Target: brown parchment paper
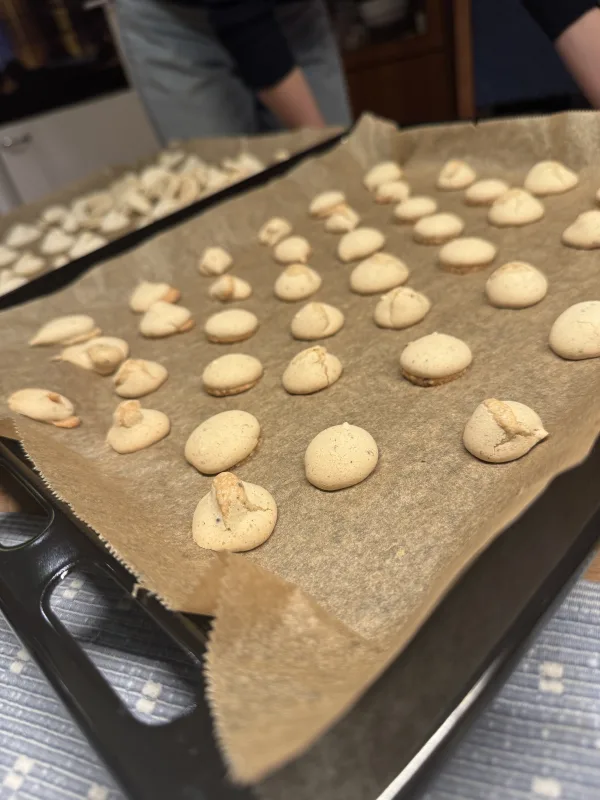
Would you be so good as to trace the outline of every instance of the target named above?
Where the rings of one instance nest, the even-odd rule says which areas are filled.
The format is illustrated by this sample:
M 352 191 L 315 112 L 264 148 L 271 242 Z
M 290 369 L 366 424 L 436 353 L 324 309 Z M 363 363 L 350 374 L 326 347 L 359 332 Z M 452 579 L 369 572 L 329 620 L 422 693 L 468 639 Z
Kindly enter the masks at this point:
M 0 318 L 3 402 L 11 391 L 34 384 L 59 391 L 74 399 L 84 424 L 68 432 L 18 418 L 17 433 L 48 483 L 136 574 L 142 584 L 174 609 L 216 615 L 207 656 L 207 683 L 218 737 L 234 780 L 253 783 L 303 750 L 338 719 L 399 652 L 470 561 L 541 492 L 554 476 L 585 458 L 600 429 L 600 362 L 566 362 L 553 355 L 546 344 L 551 323 L 571 303 L 600 297 L 599 254 L 563 248 L 559 235 L 578 213 L 592 207 L 600 179 L 600 116 L 590 113 L 471 125 L 460 124 L 400 132 L 388 123 L 365 117 L 347 140 L 326 155 L 303 163 L 284 178 L 222 205 L 97 268 L 60 293 L 4 313 Z M 251 553 L 218 557 L 193 545 L 190 528 L 193 509 L 211 483 L 185 462 L 182 449 L 192 429 L 211 414 L 236 407 L 254 413 L 262 424 L 262 439 L 255 453 L 235 470 L 240 477 L 266 486 L 278 501 L 279 521 L 270 541 Z M 482 289 L 493 267 L 468 277 L 446 274 L 436 265 L 437 248 L 413 243 L 410 228 L 392 224 L 392 207 L 376 205 L 361 184 L 366 167 L 389 156 L 402 162 L 414 193 L 437 195 L 441 209 L 458 212 L 466 221 L 466 234 L 484 236 L 500 246 L 495 266 L 513 259 L 529 260 L 547 272 L 551 286 L 546 300 L 522 311 L 498 310 L 486 304 Z M 56 315 L 86 310 L 107 333 L 127 338 L 134 357 L 153 358 L 168 366 L 170 379 L 143 404 L 167 412 L 173 425 L 170 436 L 150 449 L 130 456 L 117 456 L 103 443 L 117 400 L 110 381 L 49 360 L 53 350 L 25 347 L 37 326 Z M 346 314 L 345 328 L 324 343 L 345 364 L 343 378 L 324 392 L 306 397 L 289 397 L 281 387 L 281 375 L 290 357 L 308 345 L 292 340 L 288 326 L 299 305 L 276 301 L 271 290 L 280 268 L 255 240 L 259 225 L 274 213 L 289 217 L 314 248 L 310 262 L 325 279 L 316 298 L 338 305 Z M 381 331 L 371 320 L 377 298 L 358 297 L 347 290 L 350 268 L 334 257 L 338 239 L 305 213 L 316 191 L 342 188 L 365 222 L 386 232 L 386 249 L 401 256 L 411 268 L 410 285 L 431 297 L 433 308 L 422 324 L 404 331 Z M 486 210 L 465 207 L 460 193 L 437 193 L 434 187 L 439 168 L 448 157 L 466 157 L 482 177 L 503 177 L 516 186 L 536 160 L 559 157 L 580 173 L 580 185 L 568 194 L 545 199 L 545 219 L 526 228 L 499 230 L 486 224 Z M 490 396 L 522 401 L 539 412 L 551 436 L 523 459 L 503 466 L 479 463 L 461 447 L 462 428 L 477 404 Z M 305 481 L 302 458 L 307 444 L 322 428 L 345 421 L 365 427 L 377 439 L 381 454 L 377 470 L 363 484 L 335 493 L 320 492 Z M 201 323 L 221 306 L 206 297 L 210 280 L 197 275 L 196 260 L 204 246 L 220 243 L 234 254 L 234 273 L 250 280 L 255 293 L 242 305 L 258 314 L 262 326 L 251 340 L 230 347 L 205 342 Z M 418 388 L 399 378 L 398 355 L 407 342 L 435 330 L 462 337 L 472 347 L 474 362 L 464 378 L 435 389 Z M 179 287 L 198 324 L 191 333 L 157 341 L 144 340 L 137 332 L 139 318 L 127 311 L 128 294 L 140 278 L 168 280 Z M 266 373 L 256 388 L 235 398 L 210 398 L 201 391 L 201 372 L 210 359 L 232 350 L 259 356 Z

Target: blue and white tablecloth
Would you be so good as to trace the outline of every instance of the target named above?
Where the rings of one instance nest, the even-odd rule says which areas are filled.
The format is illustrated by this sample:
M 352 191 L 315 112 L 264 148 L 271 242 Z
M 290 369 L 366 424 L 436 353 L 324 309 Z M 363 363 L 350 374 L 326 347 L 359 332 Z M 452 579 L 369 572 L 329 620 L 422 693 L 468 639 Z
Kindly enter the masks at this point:
M 422 800 L 600 800 L 600 585 L 580 580 L 530 649 L 492 705 L 483 714 Z M 0 615 L 0 800 L 125 800 L 122 795 L 4 619 Z M 52 606 L 57 613 L 136 716 L 154 724 L 176 717 L 189 707 L 200 675 L 181 653 L 116 587 L 99 589 L 93 577 L 77 574 L 68 577 L 54 592 Z M 0 543 L 17 543 L 40 531 L 40 517 L 0 513 Z

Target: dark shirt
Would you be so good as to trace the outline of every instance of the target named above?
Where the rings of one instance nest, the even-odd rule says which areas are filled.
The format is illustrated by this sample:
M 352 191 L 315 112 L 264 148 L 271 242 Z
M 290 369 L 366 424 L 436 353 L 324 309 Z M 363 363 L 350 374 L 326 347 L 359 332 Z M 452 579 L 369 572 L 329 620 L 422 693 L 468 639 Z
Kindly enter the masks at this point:
M 302 0 L 172 0 L 187 4 L 201 4 L 207 9 L 211 24 L 218 38 L 231 55 L 245 83 L 256 90 L 272 87 L 288 75 L 295 65 L 291 47 L 276 18 L 275 7 L 280 2 L 302 2 Z M 599 4 L 593 0 L 522 0 L 525 7 L 553 41 L 565 30 L 585 13 Z

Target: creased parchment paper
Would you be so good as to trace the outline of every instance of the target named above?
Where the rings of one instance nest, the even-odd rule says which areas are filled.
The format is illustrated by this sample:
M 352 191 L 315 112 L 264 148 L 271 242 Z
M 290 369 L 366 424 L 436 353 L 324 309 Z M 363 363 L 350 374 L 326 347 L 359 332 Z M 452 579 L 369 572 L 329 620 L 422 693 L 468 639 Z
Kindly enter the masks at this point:
M 207 657 L 208 688 L 218 736 L 234 780 L 253 783 L 300 752 L 339 718 L 403 647 L 470 561 L 539 494 L 554 476 L 585 458 L 600 429 L 600 361 L 565 362 L 548 350 L 548 333 L 555 317 L 574 302 L 600 298 L 600 255 L 562 247 L 559 235 L 578 213 L 592 207 L 600 179 L 600 117 L 590 113 L 484 124 L 441 126 L 399 133 L 392 125 L 367 116 L 345 142 L 320 158 L 303 163 L 285 178 L 216 208 L 95 269 L 61 293 L 5 313 L 0 318 L 3 366 L 2 395 L 32 384 L 61 392 L 75 401 L 84 424 L 69 432 L 17 418 L 17 433 L 54 492 L 66 500 L 146 586 L 173 609 L 216 615 Z M 263 427 L 260 446 L 235 473 L 270 490 L 278 502 L 280 520 L 268 543 L 251 553 L 219 557 L 195 547 L 191 535 L 191 514 L 211 483 L 183 460 L 184 442 L 198 423 L 216 412 L 237 407 L 255 414 Z M 441 209 L 458 212 L 466 221 L 466 234 L 484 236 L 500 246 L 495 266 L 514 259 L 529 260 L 545 271 L 551 284 L 548 297 L 537 306 L 522 311 L 499 310 L 487 305 L 482 290 L 492 267 L 471 276 L 448 275 L 436 265 L 437 248 L 413 243 L 410 228 L 391 223 L 392 207 L 376 205 L 361 183 L 366 168 L 390 156 L 402 162 L 414 193 L 437 195 Z M 115 454 L 103 443 L 117 400 L 110 380 L 49 360 L 54 351 L 25 346 L 38 326 L 58 314 L 91 312 L 105 333 L 127 338 L 134 356 L 158 360 L 169 368 L 169 380 L 142 404 L 167 412 L 173 425 L 170 436 L 150 449 L 127 457 Z M 290 358 L 307 344 L 292 340 L 288 326 L 299 305 L 275 300 L 272 285 L 281 268 L 255 239 L 259 225 L 273 214 L 289 217 L 315 249 L 310 263 L 325 279 L 316 298 L 339 306 L 347 316 L 344 328 L 324 344 L 344 362 L 343 378 L 324 392 L 311 396 L 288 396 L 281 386 L 281 375 Z M 334 257 L 338 238 L 306 215 L 309 201 L 319 190 L 342 188 L 365 222 L 386 232 L 386 249 L 403 257 L 411 269 L 409 285 L 428 294 L 434 306 L 422 324 L 404 331 L 380 330 L 371 321 L 377 298 L 358 297 L 347 290 L 350 268 Z M 518 186 L 533 163 L 546 157 L 560 158 L 580 173 L 581 185 L 567 194 L 546 199 L 544 220 L 524 228 L 500 230 L 487 225 L 486 210 L 465 207 L 461 192 L 435 192 L 437 171 L 448 157 L 466 157 L 482 177 L 501 177 Z M 479 463 L 461 447 L 462 429 L 477 404 L 488 397 L 518 400 L 538 411 L 551 436 L 522 460 L 500 466 Z M 363 484 L 335 493 L 320 492 L 305 481 L 302 455 L 313 436 L 325 427 L 346 421 L 364 427 L 376 438 L 381 454 L 377 470 Z M 232 347 L 207 343 L 201 330 L 205 318 L 222 306 L 206 297 L 210 280 L 196 273 L 196 260 L 203 247 L 216 244 L 229 248 L 236 262 L 232 272 L 251 281 L 255 293 L 242 304 L 260 317 L 261 327 L 252 339 Z M 464 378 L 435 389 L 418 388 L 399 378 L 398 355 L 407 342 L 435 330 L 456 335 L 470 344 L 475 360 Z M 198 323 L 193 332 L 163 340 L 144 340 L 137 331 L 139 319 L 127 309 L 128 295 L 141 277 L 173 282 Z M 258 356 L 266 373 L 257 387 L 239 397 L 220 399 L 203 394 L 200 373 L 213 357 L 235 351 Z

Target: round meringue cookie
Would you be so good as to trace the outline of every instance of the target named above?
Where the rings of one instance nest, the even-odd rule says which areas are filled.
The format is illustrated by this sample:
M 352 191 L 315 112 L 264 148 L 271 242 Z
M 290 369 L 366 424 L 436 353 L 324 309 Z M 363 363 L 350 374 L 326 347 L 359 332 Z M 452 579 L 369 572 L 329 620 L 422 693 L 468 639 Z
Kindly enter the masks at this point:
M 478 271 L 486 267 L 495 259 L 497 252 L 496 246 L 486 240 L 476 237 L 462 237 L 453 240 L 444 245 L 439 252 L 439 262 L 443 270 L 456 274 L 467 274 Z
M 10 228 L 4 239 L 4 244 L 9 248 L 19 249 L 28 246 L 37 240 L 41 235 L 41 231 L 35 226 L 23 223 L 17 223 Z
M 56 255 L 61 254 L 69 250 L 73 245 L 75 241 L 74 237 L 66 233 L 59 228 L 50 228 L 44 237 L 40 245 L 40 252 L 45 255 Z
M 253 415 L 241 410 L 232 410 L 219 413 L 210 417 L 194 429 L 185 444 L 185 459 L 201 473 L 210 475 L 225 471 L 245 460 L 256 448 L 260 435 L 260 424 Z
M 440 212 L 429 216 L 423 217 L 417 221 L 413 229 L 413 239 L 417 242 L 423 244 L 442 244 L 461 235 L 464 229 L 465 225 L 464 221 L 454 213 Z
M 13 273 L 20 277 L 32 278 L 44 271 L 46 265 L 44 259 L 29 251 L 24 252 L 12 266 Z
M 466 188 L 475 182 L 477 176 L 474 170 L 465 161 L 453 159 L 447 162 L 442 168 L 439 174 L 437 182 L 437 188 L 443 190 L 458 190 Z
M 282 264 L 307 263 L 312 253 L 312 248 L 308 240 L 301 236 L 290 236 L 278 242 L 274 249 L 273 254 L 276 261 Z
M 510 187 L 504 180 L 496 179 L 483 179 L 476 182 L 469 186 L 465 192 L 464 198 L 465 204 L 472 206 L 490 206 L 497 199 L 508 191 Z
M 211 298 L 220 300 L 222 302 L 232 302 L 246 299 L 252 295 L 252 287 L 246 280 L 229 274 L 225 274 L 215 280 L 209 288 L 208 293 Z
M 293 318 L 291 325 L 291 331 L 294 338 L 302 340 L 315 340 L 329 337 L 335 335 L 342 327 L 344 323 L 344 315 L 340 310 L 326 303 L 312 302 L 302 307 Z
M 524 188 L 533 194 L 539 196 L 544 196 L 564 193 L 575 187 L 579 182 L 578 175 L 560 162 L 553 160 L 539 162 L 531 168 L 524 181 Z
M 269 538 L 275 527 L 277 519 L 277 507 L 275 501 L 269 492 L 261 486 L 241 480 L 231 472 L 222 472 L 213 479 L 210 491 L 200 500 L 193 515 L 192 530 L 194 541 L 200 547 L 214 551 L 245 552 L 260 546 Z
M 560 357 L 567 360 L 581 360 L 600 357 L 600 301 L 587 301 L 575 304 L 564 311 L 555 321 L 550 332 L 549 343 L 552 350 Z
M 401 285 L 407 281 L 410 273 L 408 268 L 402 260 L 388 253 L 379 252 L 363 260 L 355 267 L 350 276 L 350 287 L 352 291 L 362 295 L 377 294 Z
M 435 214 L 438 208 L 438 204 L 436 200 L 430 197 L 424 196 L 414 196 L 408 198 L 396 206 L 393 213 L 396 221 L 402 224 L 407 224 L 416 222 L 421 218 Z
M 216 313 L 209 317 L 205 323 L 204 330 L 208 340 L 215 343 L 234 343 L 248 339 L 255 333 L 259 325 L 258 319 L 255 314 L 244 309 L 231 309 Z
M 504 264 L 494 271 L 487 280 L 485 290 L 487 298 L 491 305 L 499 308 L 520 309 L 536 305 L 546 296 L 548 288 L 548 282 L 544 274 L 530 263 L 515 261 Z
M 0 268 L 6 267 L 13 263 L 18 257 L 18 252 L 1 244 L 0 245 Z
M 382 184 L 402 179 L 403 174 L 402 169 L 396 161 L 386 161 L 379 163 L 371 168 L 366 174 L 364 178 L 364 185 L 369 191 L 373 192 Z
M 400 180 L 393 180 L 378 185 L 374 193 L 374 198 L 376 202 L 382 204 L 397 203 L 401 203 L 409 197 L 411 191 L 410 186 L 406 181 Z
M 393 329 L 405 329 L 420 322 L 427 314 L 431 307 L 431 302 L 425 295 L 408 287 L 397 287 L 381 297 L 375 309 L 374 316 L 375 322 L 379 327 Z
M 316 271 L 304 264 L 292 264 L 285 268 L 275 281 L 274 290 L 275 295 L 280 299 L 289 302 L 299 301 L 307 298 L 316 293 L 322 284 L 322 278 Z
M 385 236 L 377 229 L 365 227 L 360 227 L 344 235 L 340 240 L 338 246 L 338 257 L 345 263 L 366 258 L 381 249 L 382 249 L 385 243 Z
M 210 362 L 203 371 L 202 380 L 204 388 L 207 393 L 218 397 L 235 395 L 247 391 L 255 386 L 263 375 L 263 366 L 257 358 L 246 354 L 232 353 L 217 358 Z
M 310 216 L 320 219 L 326 218 L 336 211 L 338 207 L 345 203 L 345 195 L 342 191 L 332 190 L 318 194 L 311 202 L 309 208 L 309 212 Z
M 335 491 L 353 486 L 365 480 L 374 470 L 377 465 L 379 454 L 377 444 L 372 436 L 364 429 L 346 422 L 341 425 L 332 426 L 318 433 L 309 444 L 305 453 L 305 471 L 308 481 L 317 488 L 326 491 Z
M 459 378 L 466 372 L 472 361 L 472 353 L 467 344 L 458 338 L 445 334 L 435 332 L 409 343 L 404 349 L 400 357 L 400 363 L 402 375 L 411 382 L 419 386 L 428 387 L 441 385 Z
M 498 227 L 519 227 L 533 223 L 541 219 L 545 212 L 543 204 L 526 190 L 517 188 L 512 188 L 495 200 L 488 213 L 488 221 Z
M 519 402 L 490 398 L 481 403 L 475 410 L 465 427 L 463 435 L 464 446 L 476 458 L 489 463 L 506 463 L 520 458 L 526 454 L 537 444 L 548 436 L 541 420 L 535 411 Z
M 336 356 L 328 352 L 324 346 L 314 346 L 301 351 L 291 360 L 283 374 L 282 381 L 285 390 L 291 394 L 311 394 L 322 390 L 328 387 L 338 380 L 342 373 L 343 368 L 341 363 Z
M 574 248 L 588 250 L 600 248 L 600 210 L 591 210 L 581 213 L 575 220 L 564 232 L 562 236 L 562 242 L 566 245 Z

